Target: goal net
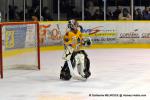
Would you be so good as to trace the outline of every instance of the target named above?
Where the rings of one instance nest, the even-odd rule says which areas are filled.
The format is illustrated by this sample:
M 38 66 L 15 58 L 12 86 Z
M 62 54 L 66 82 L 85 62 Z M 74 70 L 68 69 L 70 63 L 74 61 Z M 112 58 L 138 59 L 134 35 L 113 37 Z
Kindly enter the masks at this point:
M 0 45 L 0 70 L 1 78 L 3 78 L 3 73 L 10 76 L 11 75 L 12 75 L 15 73 L 20 73 L 22 69 L 28 71 L 26 70 L 40 69 L 40 57 L 39 38 L 39 26 L 38 22 L 10 22 L 6 23 L 0 23 L 0 40 L 1 38 Z

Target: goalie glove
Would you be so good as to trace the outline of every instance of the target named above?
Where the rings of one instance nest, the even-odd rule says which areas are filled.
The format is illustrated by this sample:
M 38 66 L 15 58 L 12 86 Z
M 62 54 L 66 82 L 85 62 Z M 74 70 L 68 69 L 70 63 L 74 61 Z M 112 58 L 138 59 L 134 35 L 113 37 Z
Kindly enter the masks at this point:
M 91 38 L 89 37 L 85 38 L 83 40 L 83 46 L 91 46 L 92 42 Z

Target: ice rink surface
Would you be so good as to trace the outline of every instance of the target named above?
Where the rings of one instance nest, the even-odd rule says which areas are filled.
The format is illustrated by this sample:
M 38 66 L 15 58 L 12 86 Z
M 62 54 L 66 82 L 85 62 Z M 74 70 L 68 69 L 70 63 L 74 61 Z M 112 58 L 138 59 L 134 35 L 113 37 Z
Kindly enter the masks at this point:
M 63 62 L 62 57 L 63 51 L 57 51 L 41 52 L 41 71 L 36 70 L 8 69 L 4 70 L 4 79 L 0 79 L 0 100 L 150 100 L 150 49 L 96 49 L 94 50 L 86 50 L 87 54 L 88 54 L 91 61 L 91 71 L 92 75 L 87 81 L 83 81 L 71 79 L 70 81 L 63 81 L 59 79 L 59 75 Z M 33 62 L 29 58 L 33 55 L 29 53 L 27 54 L 20 55 L 13 58 L 14 59 L 21 57 L 28 60 L 28 62 Z M 8 63 L 14 62 L 11 57 L 6 59 Z M 111 96 L 107 96 L 107 94 L 110 95 Z

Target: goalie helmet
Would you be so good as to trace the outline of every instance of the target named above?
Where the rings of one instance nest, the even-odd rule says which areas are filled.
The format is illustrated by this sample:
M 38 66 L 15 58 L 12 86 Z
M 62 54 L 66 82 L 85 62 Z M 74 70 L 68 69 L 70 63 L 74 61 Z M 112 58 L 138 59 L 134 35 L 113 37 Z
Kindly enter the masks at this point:
M 77 21 L 78 20 L 72 19 L 68 21 L 68 28 L 71 30 L 77 30 L 77 29 L 79 25 Z

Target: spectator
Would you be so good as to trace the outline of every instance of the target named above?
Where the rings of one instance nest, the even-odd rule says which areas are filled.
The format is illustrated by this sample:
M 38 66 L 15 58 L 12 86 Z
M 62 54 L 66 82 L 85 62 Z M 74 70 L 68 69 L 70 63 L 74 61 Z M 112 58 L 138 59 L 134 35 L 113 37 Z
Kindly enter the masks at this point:
M 37 16 L 32 16 L 32 20 L 36 22 L 37 20 L 38 22 L 38 20 Z
M 115 11 L 113 13 L 113 18 L 114 20 L 118 20 L 119 14 L 121 13 L 121 9 L 120 6 L 117 6 Z
M 107 7 L 106 16 L 107 21 L 108 20 L 112 20 L 113 19 L 113 15 L 110 9 L 108 8 Z
M 39 14 L 40 10 L 40 6 L 38 5 L 36 6 L 34 6 L 32 7 L 33 11 L 33 16 L 35 16 L 39 19 L 37 20 L 40 20 L 40 12 Z
M 143 18 L 142 12 L 141 9 L 139 9 L 139 8 L 135 10 L 134 13 L 134 20 L 142 20 Z
M 15 21 L 20 19 L 18 8 L 17 6 L 13 6 L 9 5 L 9 19 L 11 20 L 15 20 Z
M 80 20 L 82 15 L 82 13 L 75 8 L 73 10 L 73 15 L 75 15 L 71 18 L 75 19 Z
M 26 20 L 31 20 L 31 16 L 33 16 L 33 9 L 31 7 L 27 6 L 26 7 L 25 12 Z
M 125 7 L 119 15 L 119 20 L 131 20 L 132 19 L 130 14 L 129 13 L 128 9 L 126 8 Z
M 14 16 L 15 14 L 14 19 L 16 20 L 20 20 L 19 12 L 20 14 L 18 7 L 16 5 L 14 8 Z
M 9 5 L 9 19 L 12 20 L 14 19 L 14 11 L 13 6 Z
M 142 13 L 143 13 L 143 19 L 146 20 L 150 20 L 150 12 L 149 7 L 146 6 Z
M 85 20 L 89 20 L 93 18 L 92 17 L 90 13 L 90 11 L 89 13 L 86 9 L 84 12 Z
M 104 13 L 102 9 L 97 9 L 92 17 L 92 20 L 103 20 L 104 18 Z
M 48 7 L 44 7 L 42 11 L 43 20 L 45 21 L 52 20 L 53 20 L 50 15 L 50 11 L 49 11 Z
M 87 4 L 87 8 L 86 9 L 91 15 L 92 17 L 94 15 L 95 11 L 95 6 L 93 2 L 92 1 L 88 1 Z
M 97 14 L 101 13 L 97 11 L 100 11 L 100 8 L 94 5 L 93 1 L 88 1 L 87 3 L 86 1 L 85 14 L 85 19 L 92 20 L 90 19 L 94 19 L 92 18 L 98 15 Z

